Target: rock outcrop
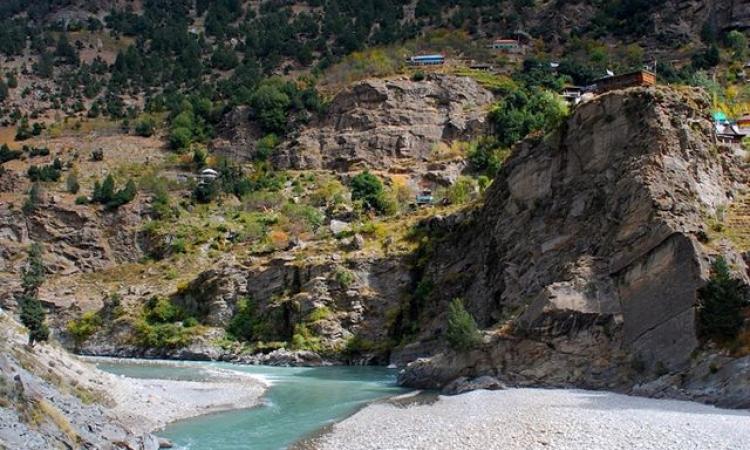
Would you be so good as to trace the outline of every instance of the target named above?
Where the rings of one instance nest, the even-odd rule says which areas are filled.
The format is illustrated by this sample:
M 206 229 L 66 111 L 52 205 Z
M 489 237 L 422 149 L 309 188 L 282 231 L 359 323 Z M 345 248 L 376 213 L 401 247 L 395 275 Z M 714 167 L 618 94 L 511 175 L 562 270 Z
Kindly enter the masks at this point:
M 406 79 L 372 79 L 360 82 L 336 95 L 325 114 L 281 144 L 271 158 L 276 167 L 282 169 L 330 169 L 345 172 L 364 168 L 415 172 L 446 171 L 458 173 L 463 166 L 447 167 L 443 164 L 429 165 L 435 146 L 442 142 L 449 143 L 455 140 L 469 140 L 481 134 L 484 129 L 487 110 L 494 96 L 470 78 L 434 74 L 421 81 L 413 81 Z M 261 134 L 247 118 L 247 111 L 237 110 L 229 114 L 223 127 L 225 133 L 213 143 L 214 152 L 237 159 L 251 159 L 255 151 L 255 142 Z
M 522 143 L 489 188 L 484 206 L 464 220 L 434 220 L 425 225 L 437 243 L 422 276 L 435 285 L 431 300 L 439 304 L 460 296 L 483 328 L 491 329 L 482 348 L 466 354 L 439 351 L 446 316 L 431 309 L 421 311 L 419 343 L 408 345 L 394 355 L 394 362 L 405 363 L 418 356 L 433 357 L 413 363 L 401 377 L 405 384 L 439 387 L 458 377 L 490 374 L 512 383 L 627 389 L 641 379 L 656 378 L 664 373 L 689 373 L 692 355 L 699 348 L 695 309 L 699 288 L 705 284 L 714 247 L 706 244 L 706 218 L 735 199 L 739 190 L 748 188 L 746 164 L 714 141 L 707 99 L 698 92 L 649 88 L 612 92 L 579 106 L 557 134 Z M 738 266 L 737 275 L 748 279 L 742 258 L 727 247 L 725 252 Z
M 139 233 L 145 210 L 144 203 L 136 202 L 123 206 L 116 211 L 99 211 L 88 206 L 63 204 L 50 197 L 36 207 L 33 212 L 26 214 L 7 205 L 0 205 L 0 273 L 16 275 L 7 278 L 6 289 L 0 290 L 0 306 L 11 307 L 14 302 L 13 297 L 18 288 L 18 275 L 25 260 L 24 256 L 31 242 L 37 242 L 44 246 L 45 267 L 49 273 L 68 275 L 81 272 L 93 272 L 112 267 L 119 264 L 138 260 L 143 254 Z

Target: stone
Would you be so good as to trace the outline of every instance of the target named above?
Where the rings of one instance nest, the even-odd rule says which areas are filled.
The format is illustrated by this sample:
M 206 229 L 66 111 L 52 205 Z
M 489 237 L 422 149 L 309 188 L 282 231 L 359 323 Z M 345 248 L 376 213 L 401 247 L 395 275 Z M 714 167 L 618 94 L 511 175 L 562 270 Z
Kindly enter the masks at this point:
M 452 381 L 441 390 L 441 394 L 446 395 L 456 395 L 475 390 L 502 390 L 506 388 L 504 384 L 495 378 L 486 375 L 471 379 L 464 377 L 460 377 Z
M 337 235 L 351 230 L 351 224 L 338 220 L 333 219 L 329 224 L 329 228 L 332 234 Z

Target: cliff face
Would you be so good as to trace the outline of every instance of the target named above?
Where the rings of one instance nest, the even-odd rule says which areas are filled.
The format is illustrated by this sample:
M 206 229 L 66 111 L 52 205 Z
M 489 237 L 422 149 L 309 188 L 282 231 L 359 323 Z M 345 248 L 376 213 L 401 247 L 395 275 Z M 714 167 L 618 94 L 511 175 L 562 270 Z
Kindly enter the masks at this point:
M 493 100 L 493 95 L 470 78 L 445 75 L 428 75 L 424 81 L 415 82 L 407 79 L 367 80 L 356 84 L 336 95 L 325 114 L 282 144 L 272 156 L 272 162 L 278 169 L 329 169 L 341 172 L 366 168 L 425 174 L 432 171 L 457 174 L 463 167 L 462 162 L 431 164 L 434 159 L 433 150 L 438 143 L 449 143 L 455 140 L 469 140 L 480 135 L 484 129 L 487 109 Z M 222 136 L 213 143 L 214 151 L 238 159 L 251 159 L 255 152 L 254 141 L 262 135 L 247 118 L 247 111 L 237 110 L 226 116 Z
M 569 384 L 611 388 L 632 386 L 644 374 L 690 370 L 692 353 L 698 348 L 695 308 L 698 290 L 709 276 L 709 256 L 721 248 L 747 281 L 746 264 L 725 242 L 706 242 L 708 216 L 736 200 L 740 190 L 747 188 L 746 164 L 727 149 L 714 144 L 708 112 L 708 99 L 697 93 L 651 88 L 612 92 L 581 105 L 558 133 L 539 142 L 527 141 L 519 146 L 487 192 L 484 207 L 463 218 L 447 218 L 426 224 L 431 234 L 438 237 L 422 278 L 434 284 L 432 300 L 438 303 L 460 296 L 484 328 L 490 327 L 492 344 L 472 355 L 443 354 L 431 362 L 422 361 L 408 369 L 403 381 L 419 385 L 425 373 L 439 385 L 454 376 L 490 372 L 519 383 Z M 420 343 L 409 345 L 394 356 L 397 361 L 437 353 L 446 317 L 431 310 L 422 312 Z
M 74 359 L 63 350 L 49 345 L 40 345 L 31 350 L 25 346 L 26 338 L 21 327 L 0 310 L 0 424 L 0 446 L 9 449 L 40 449 L 77 448 L 154 450 L 160 447 L 156 437 L 144 431 L 150 426 L 143 416 L 112 413 L 118 402 L 113 397 L 121 383 L 112 375 L 102 373 Z M 126 419 L 130 419 L 130 426 L 125 426 Z M 139 398 L 144 405 L 147 399 Z

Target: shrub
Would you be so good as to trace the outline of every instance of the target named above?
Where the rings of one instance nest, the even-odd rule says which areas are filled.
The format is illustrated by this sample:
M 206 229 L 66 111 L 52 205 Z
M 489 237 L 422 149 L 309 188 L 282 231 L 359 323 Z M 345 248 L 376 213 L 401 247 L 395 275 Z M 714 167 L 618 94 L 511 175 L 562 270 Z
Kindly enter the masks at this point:
M 78 181 L 77 177 L 75 173 L 70 173 L 67 178 L 66 181 L 66 188 L 68 192 L 72 194 L 76 194 L 78 193 L 80 189 L 80 185 Z
M 335 279 L 337 283 L 342 287 L 340 288 L 346 289 L 355 281 L 355 277 L 353 273 L 346 269 L 339 267 L 335 273 Z
M 411 78 L 413 80 L 411 81 L 418 82 L 423 81 L 425 78 L 426 77 L 424 72 L 420 71 L 415 71 Z
M 20 158 L 22 152 L 17 150 L 12 150 L 5 144 L 0 145 L 0 164 L 4 163 L 8 161 Z
M 91 160 L 94 161 L 103 161 L 104 157 L 104 153 L 102 149 L 96 149 L 91 152 Z
M 381 180 L 376 176 L 372 174 L 368 171 L 364 171 L 353 178 L 351 184 L 352 196 L 352 200 L 356 201 L 358 200 L 362 202 L 365 208 L 374 210 L 380 213 L 385 213 L 389 210 L 389 206 Z
M 95 312 L 91 311 L 83 314 L 80 318 L 69 321 L 67 325 L 67 332 L 73 337 L 76 347 L 78 347 L 86 341 L 91 336 L 99 330 L 102 325 L 102 318 Z
M 477 172 L 486 174 L 487 176 L 492 177 L 497 173 L 503 163 L 510 154 L 509 150 L 499 146 L 496 139 L 490 138 L 485 138 L 471 145 L 467 155 L 467 159 L 472 169 Z
M 478 345 L 481 341 L 481 337 L 476 324 L 472 316 L 465 310 L 462 299 L 456 298 L 449 304 L 448 315 L 448 322 L 446 338 L 451 348 L 458 351 L 463 351 L 471 349 Z
M 83 195 L 76 197 L 75 202 L 75 204 L 80 205 L 85 205 L 89 203 L 89 199 L 87 196 Z
M 473 197 L 476 192 L 476 183 L 471 177 L 461 176 L 456 181 L 456 182 L 445 191 L 444 196 L 451 204 L 463 204 L 469 202 Z
M 42 181 L 43 182 L 54 182 L 60 180 L 62 165 L 59 159 L 55 159 L 52 165 L 39 166 L 31 165 L 27 171 L 27 175 L 32 182 Z
M 742 313 L 743 308 L 748 306 L 748 292 L 747 288 L 740 279 L 732 277 L 727 262 L 723 257 L 719 257 L 712 265 L 712 275 L 707 285 L 699 290 L 698 312 L 700 333 L 704 337 L 721 341 L 729 341 L 735 339 L 742 327 L 744 319 Z
M 41 200 L 41 187 L 37 183 L 33 183 L 31 187 L 28 192 L 28 196 L 23 205 L 22 209 L 25 214 L 30 214 L 36 209 L 39 204 Z
M 169 299 L 162 297 L 151 297 L 144 306 L 144 316 L 147 322 L 152 324 L 167 323 L 172 323 L 184 320 L 186 317 L 182 309 L 173 304 Z
M 153 135 L 155 131 L 156 126 L 156 122 L 154 118 L 150 116 L 145 116 L 135 124 L 135 131 L 137 135 L 144 137 L 149 137 Z
M 237 303 L 235 311 L 226 329 L 230 337 L 236 340 L 247 341 L 251 341 L 255 339 L 256 334 L 255 329 L 257 324 L 257 320 L 255 316 L 255 307 L 251 299 L 240 299 Z
M 315 352 L 319 352 L 322 348 L 320 338 L 313 335 L 311 331 L 303 324 L 299 324 L 294 326 L 294 332 L 290 343 L 293 350 L 306 350 Z
M 170 146 L 175 150 L 183 150 L 187 148 L 190 144 L 192 140 L 192 133 L 189 128 L 181 127 L 177 127 L 172 130 L 169 138 Z

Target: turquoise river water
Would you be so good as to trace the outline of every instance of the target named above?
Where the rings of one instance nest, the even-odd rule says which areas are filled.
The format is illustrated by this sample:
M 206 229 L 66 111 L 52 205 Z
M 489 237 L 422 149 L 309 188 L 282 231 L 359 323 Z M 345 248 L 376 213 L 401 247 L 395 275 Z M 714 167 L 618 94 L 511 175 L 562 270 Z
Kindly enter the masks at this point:
M 194 450 L 272 450 L 283 449 L 306 437 L 310 436 L 324 427 L 349 415 L 368 402 L 403 393 L 395 384 L 395 371 L 379 367 L 343 367 L 293 368 L 233 365 L 225 363 L 149 364 L 139 361 L 130 364 L 119 362 L 101 362 L 97 365 L 103 370 L 131 377 L 185 380 L 200 380 L 201 374 L 195 367 L 217 367 L 239 371 L 261 376 L 271 383 L 262 404 L 255 408 L 210 414 L 173 423 L 157 434 L 173 441 L 178 448 Z

